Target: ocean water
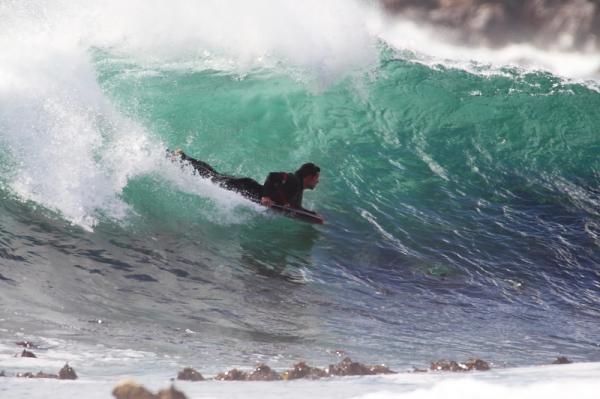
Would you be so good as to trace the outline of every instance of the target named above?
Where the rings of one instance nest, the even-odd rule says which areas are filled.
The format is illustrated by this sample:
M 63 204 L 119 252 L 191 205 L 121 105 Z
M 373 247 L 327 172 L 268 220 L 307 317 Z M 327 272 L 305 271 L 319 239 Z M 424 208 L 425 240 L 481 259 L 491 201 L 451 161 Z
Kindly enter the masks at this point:
M 495 371 L 465 376 L 405 374 L 308 382 L 180 384 L 189 397 L 344 397 L 381 398 L 478 397 L 483 390 L 491 397 L 590 397 L 598 388 L 600 353 L 600 94 L 597 74 L 600 58 L 595 54 L 552 53 L 522 45 L 500 50 L 468 49 L 446 43 L 425 28 L 387 16 L 372 3 L 352 1 L 256 2 L 114 1 L 82 2 L 2 1 L 0 15 L 0 370 L 55 372 L 68 360 L 80 375 L 78 382 L 0 379 L 1 398 L 46 397 L 49 386 L 63 397 L 106 397 L 119 379 L 132 376 L 156 389 L 167 386 L 180 368 L 191 365 L 208 377 L 233 367 L 250 369 L 259 361 L 281 371 L 302 360 L 321 367 L 339 361 L 339 350 L 359 361 L 408 371 L 439 359 L 485 358 Z M 270 171 L 292 171 L 308 160 L 321 166 L 321 184 L 304 196 L 304 206 L 323 214 L 327 222 L 319 227 L 282 218 L 166 160 L 165 149 L 180 148 L 222 172 L 263 181 Z M 38 359 L 15 358 L 15 342 L 26 339 L 38 344 Z M 578 364 L 544 367 L 561 354 Z

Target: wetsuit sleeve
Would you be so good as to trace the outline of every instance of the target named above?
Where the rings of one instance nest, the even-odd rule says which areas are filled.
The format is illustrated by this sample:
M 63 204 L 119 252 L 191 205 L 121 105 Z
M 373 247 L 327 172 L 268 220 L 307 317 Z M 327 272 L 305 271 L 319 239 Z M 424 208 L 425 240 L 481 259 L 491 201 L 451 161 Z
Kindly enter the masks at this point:
M 278 187 L 282 181 L 282 174 L 277 172 L 271 172 L 267 177 L 263 186 L 262 196 L 271 198 L 273 201 L 278 195 Z
M 303 191 L 303 186 L 301 181 L 294 175 L 290 175 L 290 177 L 286 183 L 284 187 L 289 203 L 292 208 L 298 209 L 311 214 L 316 214 L 316 212 L 311 211 L 302 207 Z
M 215 169 L 205 162 L 200 160 L 195 159 L 189 156 L 183 152 L 181 152 L 180 155 L 182 161 L 185 161 L 190 163 L 194 169 L 200 176 L 204 177 L 217 178 L 221 176 Z

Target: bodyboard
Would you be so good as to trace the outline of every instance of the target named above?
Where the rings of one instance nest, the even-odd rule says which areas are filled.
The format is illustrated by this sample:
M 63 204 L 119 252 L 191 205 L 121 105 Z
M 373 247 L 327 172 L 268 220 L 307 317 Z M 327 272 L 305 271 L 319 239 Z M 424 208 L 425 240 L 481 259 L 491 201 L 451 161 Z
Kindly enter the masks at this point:
M 283 206 L 275 204 L 273 204 L 268 208 L 275 212 L 291 218 L 302 220 L 302 221 L 315 224 L 324 224 L 324 219 L 320 215 L 311 213 L 298 209 Z

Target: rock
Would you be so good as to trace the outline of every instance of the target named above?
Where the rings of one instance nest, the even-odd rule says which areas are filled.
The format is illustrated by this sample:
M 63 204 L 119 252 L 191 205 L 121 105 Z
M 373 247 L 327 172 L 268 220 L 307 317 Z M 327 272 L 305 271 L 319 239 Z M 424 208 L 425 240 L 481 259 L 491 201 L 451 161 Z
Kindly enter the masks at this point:
M 174 386 L 171 386 L 170 388 L 162 390 L 159 391 L 157 397 L 159 399 L 187 399 L 186 395 L 174 388 Z
M 48 374 L 41 371 L 34 376 L 34 378 L 44 378 L 57 379 L 59 378 L 58 375 L 54 374 Z
M 68 365 L 68 362 L 63 368 L 59 371 L 58 378 L 64 380 L 74 380 L 78 378 L 77 374 L 76 374 L 74 369 Z
M 73 369 L 66 365 L 59 372 L 59 374 L 50 374 L 40 371 L 36 374 L 30 373 L 32 372 L 18 373 L 17 372 L 16 377 L 21 378 L 37 378 L 60 379 L 76 379 L 77 377 Z
M 316 368 L 309 366 L 304 362 L 301 362 L 294 365 L 294 369 L 286 371 L 282 374 L 282 379 L 287 380 L 299 379 L 303 378 L 308 379 L 317 379 L 329 376 L 326 371 L 321 369 Z
M 326 370 L 329 375 L 344 376 L 369 375 L 374 374 L 369 367 L 363 364 L 357 362 L 353 362 L 349 357 L 345 357 L 339 364 L 335 365 L 330 365 Z
M 195 381 L 202 381 L 205 379 L 204 378 L 199 372 L 192 368 L 184 368 L 183 370 L 179 372 L 177 378 L 178 380 Z
M 233 369 L 223 373 L 219 373 L 215 378 L 216 380 L 229 381 L 243 381 L 247 379 L 248 375 L 244 372 L 237 369 Z
M 370 366 L 362 364 L 363 363 L 353 362 L 349 357 L 345 357 L 339 364 L 335 365 L 331 365 L 325 370 L 329 375 L 342 376 L 372 375 L 377 374 L 391 374 L 396 373 L 388 368 L 388 367 L 381 365 Z
M 573 362 L 567 358 L 567 357 L 562 356 L 558 356 L 556 360 L 551 363 L 556 365 L 565 364 L 570 364 Z
M 3 369 L 1 372 L 0 370 L 0 377 L 6 377 L 5 372 Z
M 443 371 L 460 372 L 469 371 L 473 370 L 486 371 L 490 369 L 488 363 L 480 359 L 470 359 L 464 363 L 459 363 L 455 361 L 441 360 L 431 363 L 430 370 L 437 371 Z
M 114 388 L 112 392 L 113 396 L 117 399 L 157 399 L 158 397 L 144 387 L 138 384 L 132 380 L 126 380 L 121 382 Z
M 248 375 L 247 380 L 252 381 L 268 381 L 281 380 L 282 378 L 280 374 L 274 371 L 268 366 L 264 364 L 260 364 L 256 367 L 255 371 Z
M 376 365 L 374 366 L 369 366 L 369 368 L 373 375 L 374 374 L 395 374 L 397 373 L 393 371 L 388 368 L 387 366 L 383 365 Z
M 37 358 L 37 356 L 32 352 L 25 350 L 23 350 L 20 356 L 23 357 L 33 358 Z
M 431 363 L 430 369 L 434 371 L 446 371 L 459 372 L 466 371 L 469 369 L 464 365 L 458 364 L 456 361 L 440 360 L 439 361 Z
M 465 364 L 465 365 L 469 371 L 470 370 L 487 371 L 491 369 L 487 362 L 484 361 L 480 359 L 469 359 Z

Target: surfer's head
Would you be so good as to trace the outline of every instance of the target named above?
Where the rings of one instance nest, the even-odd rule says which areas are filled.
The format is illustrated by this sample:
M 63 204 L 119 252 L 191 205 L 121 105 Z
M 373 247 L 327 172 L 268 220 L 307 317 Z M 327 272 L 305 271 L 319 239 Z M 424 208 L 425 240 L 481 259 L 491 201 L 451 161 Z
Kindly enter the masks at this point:
M 304 189 L 314 189 L 319 182 L 320 168 L 316 165 L 312 163 L 304 163 L 295 173 L 295 175 L 302 180 Z

